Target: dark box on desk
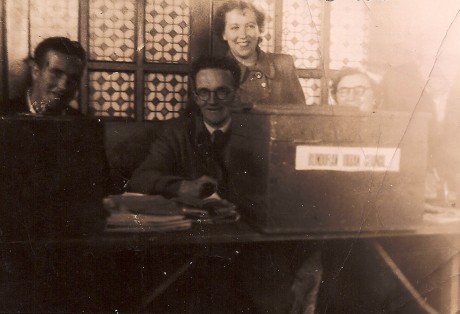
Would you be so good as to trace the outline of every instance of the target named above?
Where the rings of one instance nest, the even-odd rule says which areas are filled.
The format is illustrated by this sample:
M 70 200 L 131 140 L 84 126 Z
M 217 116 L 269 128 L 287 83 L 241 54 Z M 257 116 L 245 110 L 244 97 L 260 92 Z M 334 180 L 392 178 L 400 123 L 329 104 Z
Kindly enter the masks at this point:
M 96 120 L 76 117 L 55 117 L 20 116 L 16 117 L 1 117 L 0 122 L 0 177 L 2 188 L 0 198 L 1 217 L 0 222 L 0 234 L 4 237 L 17 239 L 21 238 L 56 236 L 66 234 L 78 234 L 87 233 L 99 227 L 105 216 L 102 207 L 102 200 L 107 188 L 107 163 L 104 146 L 104 129 L 102 123 Z
M 421 223 L 427 153 L 427 116 L 406 114 L 399 112 L 386 112 L 366 113 L 350 108 L 314 106 L 303 109 L 281 109 L 267 107 L 233 115 L 233 126 L 230 180 L 242 213 L 265 232 L 354 231 L 364 231 L 410 229 Z

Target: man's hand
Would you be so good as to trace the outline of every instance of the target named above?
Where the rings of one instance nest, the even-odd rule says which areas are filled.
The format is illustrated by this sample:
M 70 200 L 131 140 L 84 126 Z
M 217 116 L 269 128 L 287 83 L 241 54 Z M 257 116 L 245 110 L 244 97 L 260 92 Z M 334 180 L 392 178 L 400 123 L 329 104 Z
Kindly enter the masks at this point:
M 178 197 L 185 195 L 194 197 L 199 198 L 204 198 L 209 196 L 213 194 L 217 189 L 217 180 L 205 175 L 195 180 L 189 180 L 191 181 L 186 180 L 182 181 L 181 182 L 178 192 Z

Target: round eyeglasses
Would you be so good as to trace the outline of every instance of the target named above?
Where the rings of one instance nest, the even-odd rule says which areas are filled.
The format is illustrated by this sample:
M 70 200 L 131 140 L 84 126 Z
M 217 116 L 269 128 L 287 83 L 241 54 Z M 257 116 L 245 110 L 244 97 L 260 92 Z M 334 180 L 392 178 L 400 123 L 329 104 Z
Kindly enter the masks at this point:
M 232 96 L 234 92 L 234 90 L 229 88 L 221 87 L 214 90 L 212 91 L 206 88 L 202 88 L 198 89 L 195 93 L 200 100 L 206 101 L 210 99 L 212 93 L 214 93 L 214 96 L 219 100 L 229 100 Z
M 370 87 L 361 86 L 357 86 L 355 87 L 344 87 L 338 88 L 336 94 L 339 96 L 343 97 L 348 96 L 352 91 L 353 93 L 353 94 L 359 97 L 363 95 L 369 88 Z

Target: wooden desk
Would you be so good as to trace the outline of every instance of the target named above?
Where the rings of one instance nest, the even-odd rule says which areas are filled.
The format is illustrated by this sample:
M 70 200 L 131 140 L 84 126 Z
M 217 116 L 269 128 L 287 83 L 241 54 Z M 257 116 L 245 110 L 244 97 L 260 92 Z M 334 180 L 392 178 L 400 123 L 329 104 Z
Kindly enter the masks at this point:
M 374 239 L 402 237 L 448 236 L 450 238 L 460 238 L 460 223 L 440 224 L 425 223 L 413 230 L 394 230 L 371 232 L 373 231 L 333 232 L 287 233 L 273 234 L 263 233 L 254 228 L 250 223 L 243 221 L 231 223 L 211 225 L 207 224 L 194 224 L 190 230 L 158 233 L 151 232 L 141 233 L 125 233 L 103 232 L 94 235 L 78 236 L 70 236 L 53 239 L 32 240 L 37 245 L 57 244 L 61 247 L 80 245 L 90 248 L 96 248 L 117 249 L 124 248 L 128 249 L 153 247 L 157 245 L 220 244 L 235 243 L 271 242 L 282 241 L 308 241 L 331 240 L 360 239 Z M 9 245 L 31 245 L 31 240 L 26 241 L 10 241 Z
M 256 230 L 249 224 L 243 221 L 234 223 L 213 225 L 200 225 L 196 224 L 189 230 L 177 232 L 155 233 L 139 233 L 135 234 L 123 233 L 106 233 L 77 237 L 67 237 L 56 239 L 44 239 L 32 241 L 12 241 L 4 244 L 8 247 L 29 247 L 41 250 L 52 250 L 57 248 L 61 250 L 77 250 L 81 252 L 91 252 L 148 251 L 156 251 L 159 246 L 194 246 L 196 252 L 204 252 L 208 246 L 232 245 L 236 246 L 248 244 L 290 241 L 343 241 L 367 240 L 376 241 L 376 250 L 388 263 L 388 252 L 384 250 L 385 241 L 393 241 L 397 239 L 417 239 L 425 242 L 442 240 L 451 244 L 453 249 L 460 251 L 460 224 L 447 224 L 443 225 L 425 224 L 414 230 L 375 232 L 353 232 L 282 234 L 263 234 Z M 440 307 L 445 312 L 454 312 L 460 308 L 457 295 L 460 287 L 459 277 L 460 267 L 458 254 L 452 254 L 452 258 L 448 266 L 452 280 Z M 186 271 L 188 267 L 184 267 L 172 275 L 172 279 L 161 284 L 143 298 L 140 308 L 148 304 L 171 284 L 175 279 Z M 396 266 L 393 270 L 397 272 L 401 270 Z M 399 278 L 405 278 L 401 271 Z

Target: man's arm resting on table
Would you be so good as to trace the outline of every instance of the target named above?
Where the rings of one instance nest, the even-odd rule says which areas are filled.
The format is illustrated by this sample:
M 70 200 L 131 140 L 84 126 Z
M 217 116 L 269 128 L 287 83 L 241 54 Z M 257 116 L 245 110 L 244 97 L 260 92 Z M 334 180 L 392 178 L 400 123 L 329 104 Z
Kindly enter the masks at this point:
M 147 171 L 133 177 L 128 186 L 129 191 L 147 194 L 160 194 L 166 197 L 170 197 L 189 196 L 197 198 L 204 198 L 214 193 L 217 188 L 217 184 L 216 180 L 206 175 L 194 180 L 186 180 L 185 178 L 174 176 L 158 176 L 159 173 Z

